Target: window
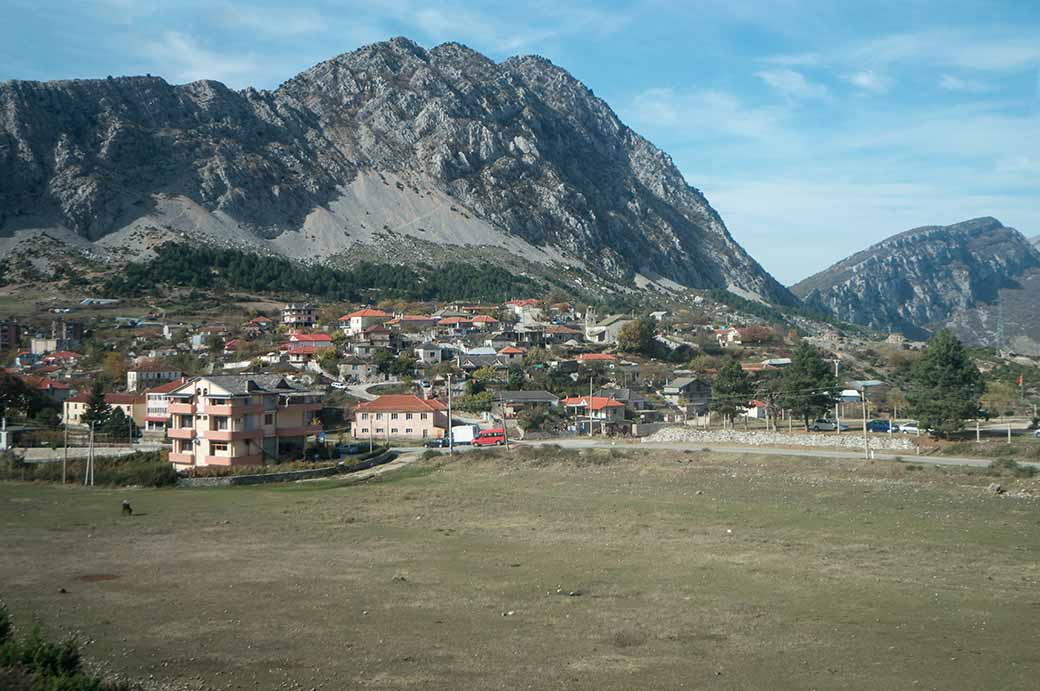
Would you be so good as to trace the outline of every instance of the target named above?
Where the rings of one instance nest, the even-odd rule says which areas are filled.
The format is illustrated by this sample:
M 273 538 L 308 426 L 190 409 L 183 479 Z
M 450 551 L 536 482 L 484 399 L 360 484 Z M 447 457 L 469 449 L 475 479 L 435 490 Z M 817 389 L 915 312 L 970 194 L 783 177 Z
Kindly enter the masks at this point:
M 428 418 L 428 413 L 421 413 L 420 415 L 420 419 L 423 420 L 429 419 Z
M 270 413 L 266 413 L 264 416 L 264 425 L 274 425 L 274 414 Z
M 394 412 L 390 414 L 390 418 L 393 420 L 399 419 L 398 418 L 399 414 L 395 412 Z
M 382 428 L 376 428 L 375 432 L 380 434 L 384 432 L 384 429 Z
M 211 455 L 215 455 L 218 453 L 226 453 L 228 450 L 228 443 L 211 443 Z
M 213 429 L 220 431 L 226 430 L 229 428 L 229 424 L 228 417 L 224 416 L 213 416 Z
M 361 431 L 363 434 L 367 434 L 369 431 L 370 430 L 366 427 L 367 428 L 362 428 Z
M 383 418 L 383 414 L 381 413 L 376 413 L 375 419 L 378 420 L 382 420 Z
M 413 414 L 411 413 L 406 413 L 405 418 L 407 420 L 412 420 L 413 418 Z
M 191 429 L 193 425 L 193 419 L 191 415 L 181 415 L 180 420 L 179 427 L 186 429 Z
M 398 428 L 392 428 L 391 431 L 392 434 L 396 434 L 399 432 Z
M 367 413 L 362 413 L 361 416 L 361 420 L 368 420 L 369 414 Z
M 405 431 L 406 434 L 411 434 L 413 433 L 413 429 L 411 428 L 406 428 Z

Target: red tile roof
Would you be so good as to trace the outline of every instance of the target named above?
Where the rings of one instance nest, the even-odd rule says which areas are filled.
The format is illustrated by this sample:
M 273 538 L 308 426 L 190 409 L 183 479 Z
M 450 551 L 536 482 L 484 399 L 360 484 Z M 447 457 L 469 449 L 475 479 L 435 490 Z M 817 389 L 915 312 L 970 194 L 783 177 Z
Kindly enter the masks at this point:
M 331 335 L 324 333 L 314 333 L 310 334 L 302 333 L 295 333 L 290 336 L 290 342 L 311 343 L 331 343 L 332 341 Z
M 356 406 L 355 410 L 366 412 L 434 412 L 446 410 L 446 406 L 437 399 L 423 399 L 411 394 L 390 394 L 379 396 L 376 400 L 364 402 Z
M 29 375 L 14 375 L 28 386 L 41 390 L 65 390 L 73 388 L 68 382 L 60 381 L 44 377 Z
M 472 318 L 472 323 L 498 323 L 498 320 L 488 315 L 478 315 Z
M 352 318 L 390 318 L 392 315 L 381 310 L 370 308 L 364 308 L 340 317 L 340 321 L 348 320 Z
M 143 392 L 146 394 L 161 394 L 168 393 L 178 388 L 188 381 L 187 377 L 181 377 L 170 382 L 148 389 Z
M 613 355 L 605 353 L 586 353 L 578 355 L 576 359 L 579 361 L 616 361 L 617 357 Z
M 447 326 L 469 324 L 473 322 L 473 319 L 461 317 L 444 317 L 437 322 L 438 326 Z
M 103 398 L 108 405 L 134 404 L 144 403 L 145 397 L 139 394 L 119 393 L 105 393 Z M 84 392 L 68 399 L 69 402 L 80 403 L 85 403 L 89 402 L 90 396 L 90 392 Z
M 506 303 L 507 305 L 518 306 L 529 306 L 536 305 L 540 302 L 538 299 L 531 298 L 527 299 L 510 300 Z
M 594 396 L 591 400 L 592 402 L 591 409 L 594 411 L 615 407 L 624 407 L 624 404 L 616 400 L 604 397 L 598 397 Z M 589 397 L 569 397 L 564 400 L 564 405 L 570 407 L 587 407 L 588 403 Z
M 498 354 L 502 355 L 517 354 L 523 354 L 526 352 L 524 349 L 513 346 L 506 346 L 499 350 Z

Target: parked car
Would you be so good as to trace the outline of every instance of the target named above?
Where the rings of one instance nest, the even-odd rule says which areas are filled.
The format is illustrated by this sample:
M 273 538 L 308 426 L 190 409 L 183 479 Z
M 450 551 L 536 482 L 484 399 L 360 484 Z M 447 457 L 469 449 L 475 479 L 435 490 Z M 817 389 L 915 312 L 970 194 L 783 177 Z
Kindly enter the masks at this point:
M 478 447 L 489 446 L 498 446 L 506 443 L 505 430 L 502 428 L 481 430 L 473 441 L 473 445 Z
M 336 451 L 341 455 L 355 455 L 362 452 L 362 446 L 358 444 L 338 444 L 336 447 Z
M 447 438 L 437 438 L 433 439 L 429 439 L 424 443 L 424 447 L 429 448 L 448 448 L 449 443 Z
M 919 434 L 921 430 L 920 431 L 919 423 L 915 421 L 910 421 L 900 425 L 900 432 L 908 434 Z
M 846 431 L 849 429 L 848 425 L 844 423 L 838 423 L 833 420 L 825 419 L 821 418 L 814 421 L 810 427 L 811 430 L 816 431 L 836 431 L 834 430 Z
M 336 381 L 332 381 L 330 385 L 333 389 L 343 390 L 348 388 L 348 385 L 345 383 Z
M 895 432 L 899 430 L 898 426 L 888 420 L 882 419 L 874 419 L 867 422 L 867 430 L 873 432 L 880 432 L 882 433 Z
M 1033 434 L 1034 438 L 1040 439 L 1040 429 L 1037 429 Z

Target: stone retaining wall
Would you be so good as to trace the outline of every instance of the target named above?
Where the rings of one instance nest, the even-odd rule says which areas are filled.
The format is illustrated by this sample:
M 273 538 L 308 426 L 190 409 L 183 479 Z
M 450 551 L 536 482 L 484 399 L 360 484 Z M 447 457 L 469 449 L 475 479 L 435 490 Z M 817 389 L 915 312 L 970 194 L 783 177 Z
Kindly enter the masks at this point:
M 729 430 L 701 430 L 678 426 L 662 429 L 647 437 L 642 438 L 641 442 L 694 443 L 724 443 L 745 446 L 792 446 L 859 449 L 864 447 L 864 435 L 850 432 L 794 434 L 779 432 Z M 914 441 L 906 436 L 898 433 L 870 435 L 870 446 L 878 450 L 906 451 L 915 449 Z
M 249 485 L 296 481 L 329 477 L 334 475 L 355 472 L 386 463 L 397 457 L 396 452 L 388 451 L 375 457 L 355 463 L 341 463 L 328 467 L 249 475 L 239 475 L 220 477 L 180 478 L 176 484 L 180 487 L 208 487 Z

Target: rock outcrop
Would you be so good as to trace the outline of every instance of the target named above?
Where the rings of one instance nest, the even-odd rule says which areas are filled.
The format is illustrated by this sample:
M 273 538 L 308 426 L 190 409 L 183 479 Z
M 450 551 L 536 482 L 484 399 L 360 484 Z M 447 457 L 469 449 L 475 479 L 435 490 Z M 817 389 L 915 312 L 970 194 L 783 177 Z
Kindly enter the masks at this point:
M 312 260 L 380 250 L 389 258 L 422 247 L 493 247 L 535 263 L 583 266 L 616 282 L 630 283 L 637 277 L 701 288 L 720 287 L 786 304 L 797 301 L 733 240 L 719 216 L 699 191 L 687 184 L 668 156 L 623 124 L 606 104 L 564 70 L 537 56 L 518 57 L 497 63 L 461 45 L 448 43 L 428 50 L 399 37 L 338 56 L 301 73 L 273 91 L 233 91 L 211 80 L 175 86 L 155 77 L 0 84 L 0 235 L 14 239 L 46 229 L 52 237 L 141 251 L 170 235 L 245 246 Z
M 992 218 L 980 218 L 945 227 L 931 226 L 905 231 L 868 248 L 793 286 L 792 291 L 806 302 L 841 319 L 885 331 L 897 331 L 918 339 L 938 327 L 953 326 L 971 342 L 995 345 L 999 319 L 997 307 L 1003 302 L 1005 328 L 1030 321 L 1029 315 L 1017 313 L 1022 291 L 1034 291 L 1034 274 L 1040 270 L 1040 252 L 1022 234 Z

